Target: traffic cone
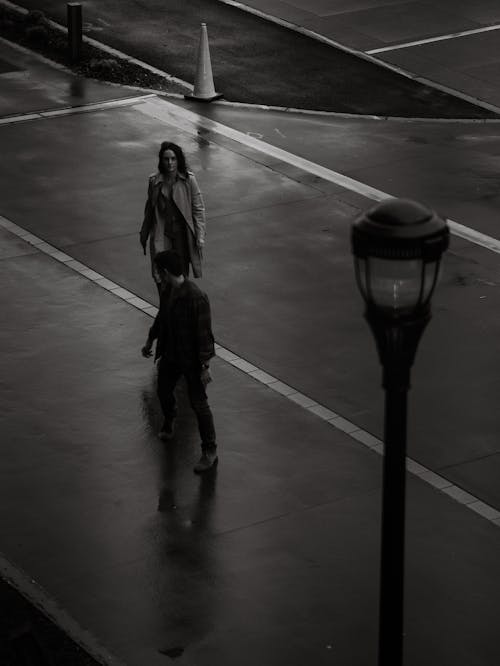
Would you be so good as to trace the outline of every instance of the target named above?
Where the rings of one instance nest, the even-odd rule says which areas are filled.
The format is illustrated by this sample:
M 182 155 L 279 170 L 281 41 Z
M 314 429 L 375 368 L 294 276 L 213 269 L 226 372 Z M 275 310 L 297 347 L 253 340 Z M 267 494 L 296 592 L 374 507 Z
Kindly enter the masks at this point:
M 185 98 L 197 101 L 208 102 L 221 98 L 223 94 L 215 92 L 208 41 L 208 37 L 206 23 L 201 23 L 201 28 L 198 55 L 197 67 L 193 93 L 185 95 Z

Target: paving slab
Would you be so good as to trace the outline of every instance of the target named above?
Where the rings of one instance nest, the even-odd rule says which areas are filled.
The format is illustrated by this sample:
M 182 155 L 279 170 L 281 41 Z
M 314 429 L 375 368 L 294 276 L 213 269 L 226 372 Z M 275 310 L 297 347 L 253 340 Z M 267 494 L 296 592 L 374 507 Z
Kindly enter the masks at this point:
M 500 454 L 492 454 L 473 461 L 452 467 L 442 471 L 444 475 L 460 487 L 476 488 L 481 486 L 482 490 L 481 494 L 485 502 L 492 502 L 495 506 L 496 502 L 495 497 L 498 483 L 500 467 Z M 500 384 L 494 387 L 497 393 L 500 388 Z

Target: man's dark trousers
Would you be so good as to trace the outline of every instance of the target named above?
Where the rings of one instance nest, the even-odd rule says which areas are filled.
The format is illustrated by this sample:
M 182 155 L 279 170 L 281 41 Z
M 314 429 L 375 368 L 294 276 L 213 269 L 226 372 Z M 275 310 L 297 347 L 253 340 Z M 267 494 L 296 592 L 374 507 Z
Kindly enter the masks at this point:
M 187 366 L 183 367 L 172 361 L 162 357 L 158 365 L 158 382 L 157 387 L 158 395 L 164 416 L 166 421 L 172 421 L 176 414 L 176 402 L 174 392 L 177 383 L 182 375 L 185 377 L 191 406 L 197 417 L 199 430 L 202 443 L 202 451 L 214 450 L 216 446 L 216 437 L 212 412 L 209 406 L 205 388 L 200 378 L 201 366 Z

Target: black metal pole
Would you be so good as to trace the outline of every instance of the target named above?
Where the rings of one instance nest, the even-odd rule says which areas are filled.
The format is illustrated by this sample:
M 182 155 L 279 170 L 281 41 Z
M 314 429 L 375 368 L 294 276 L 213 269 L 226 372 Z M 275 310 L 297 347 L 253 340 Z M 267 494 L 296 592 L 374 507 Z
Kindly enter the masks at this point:
M 75 63 L 79 61 L 81 56 L 82 44 L 82 7 L 81 3 L 67 3 L 67 22 L 68 48 L 69 56 L 71 63 Z
M 398 386 L 397 379 L 387 377 L 385 408 L 385 447 L 383 469 L 382 523 L 381 542 L 380 595 L 379 618 L 379 651 L 378 662 L 379 666 L 402 666 L 403 636 L 404 565 L 406 464 L 407 394 L 408 387 Z
M 420 338 L 431 317 L 429 308 L 425 307 L 412 316 L 401 319 L 388 318 L 373 308 L 368 308 L 365 316 L 374 334 L 383 370 L 383 386 L 385 391 L 384 446 L 383 471 L 380 581 L 379 627 L 379 643 L 378 666 L 403 666 L 404 559 L 405 525 L 407 425 L 407 398 L 410 385 L 410 373 Z

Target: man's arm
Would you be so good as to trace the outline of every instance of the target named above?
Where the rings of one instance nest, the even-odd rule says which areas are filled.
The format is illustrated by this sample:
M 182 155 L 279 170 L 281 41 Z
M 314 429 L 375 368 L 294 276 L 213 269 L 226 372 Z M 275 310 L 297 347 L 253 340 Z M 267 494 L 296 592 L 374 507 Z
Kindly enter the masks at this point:
M 149 330 L 146 342 L 144 346 L 142 347 L 141 352 L 144 357 L 150 357 L 152 354 L 152 350 L 153 342 L 157 339 L 159 335 L 160 325 L 160 315 L 162 308 L 163 293 L 161 298 L 160 296 L 160 306 L 158 312 L 152 325 Z
M 207 296 L 204 295 L 197 299 L 196 308 L 197 341 L 198 345 L 198 358 L 202 366 L 208 366 L 211 358 L 215 355 L 214 342 L 214 338 L 211 326 L 211 314 L 210 305 Z
M 198 356 L 201 368 L 200 380 L 205 387 L 212 379 L 209 368 L 209 361 L 215 354 L 213 334 L 211 328 L 211 318 L 210 305 L 207 296 L 204 295 L 197 299 L 196 308 L 197 341 L 198 343 Z

